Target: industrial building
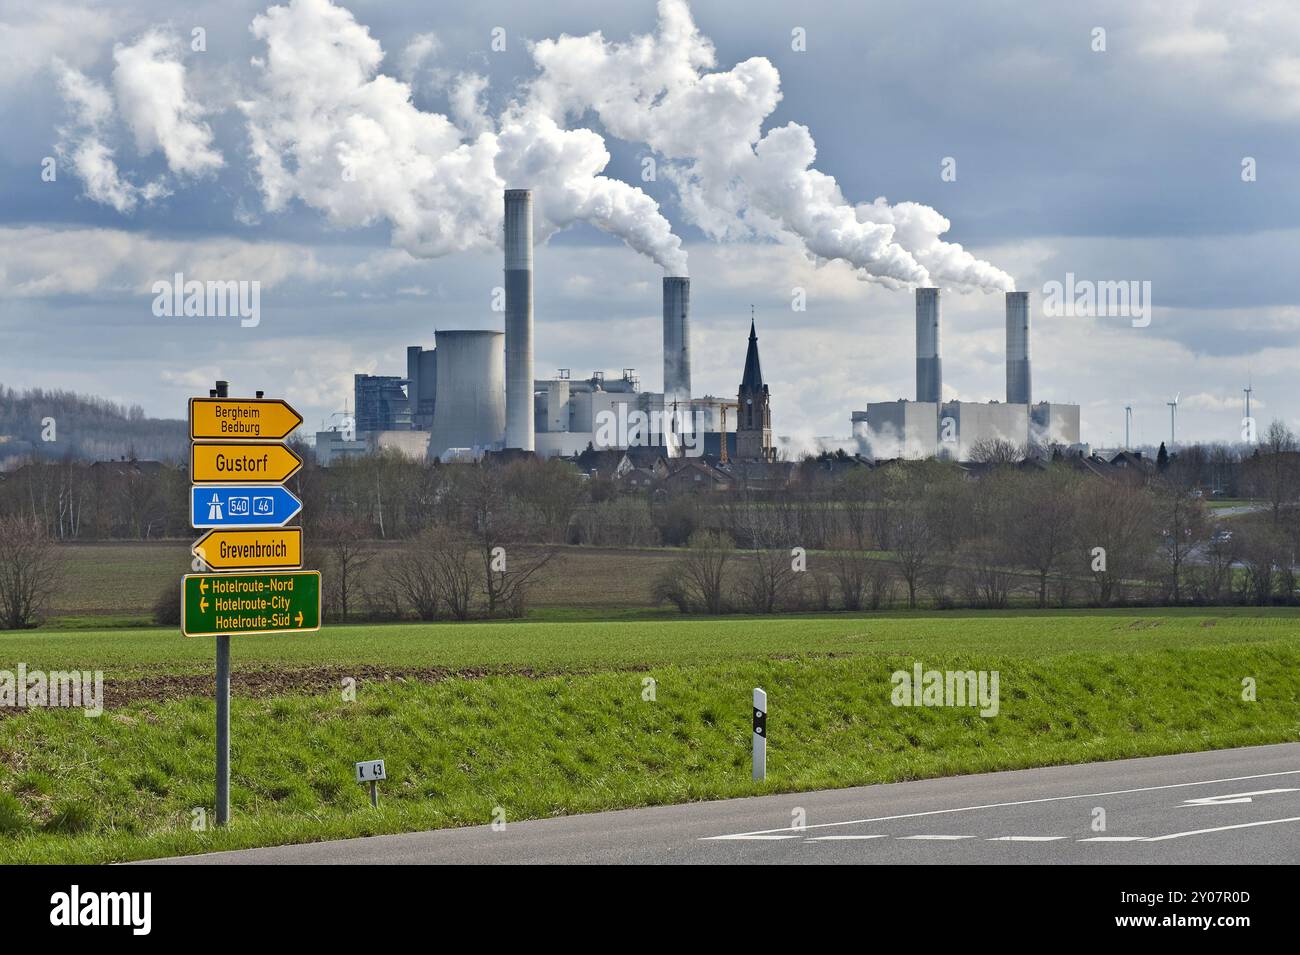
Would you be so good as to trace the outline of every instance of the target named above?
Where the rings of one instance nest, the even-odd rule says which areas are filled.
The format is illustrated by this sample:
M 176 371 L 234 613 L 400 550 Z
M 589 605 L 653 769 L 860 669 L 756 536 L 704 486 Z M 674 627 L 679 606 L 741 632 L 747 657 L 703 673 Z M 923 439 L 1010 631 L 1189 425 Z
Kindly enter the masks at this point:
M 642 391 L 635 369 L 625 368 L 617 379 L 597 370 L 581 380 L 562 368 L 551 379 L 534 376 L 533 244 L 533 196 L 529 189 L 508 189 L 504 193 L 504 331 L 437 329 L 433 348 L 407 347 L 406 377 L 361 375 L 355 376 L 355 433 L 319 432 L 319 458 L 326 460 L 379 448 L 395 448 L 412 455 L 422 453 L 444 461 L 476 460 L 488 451 L 521 450 L 544 457 L 576 455 L 588 449 L 656 448 L 666 457 L 735 454 L 735 415 L 728 419 L 726 410 L 739 408 L 735 402 L 691 396 L 690 279 L 684 276 L 664 276 L 662 287 L 664 392 Z
M 1028 292 L 1007 292 L 1005 301 L 1006 363 L 1006 402 L 943 401 L 941 350 L 941 293 L 939 288 L 918 288 L 915 293 L 916 375 L 916 399 L 869 403 L 866 410 L 851 413 L 853 437 L 866 455 L 876 459 L 942 457 L 968 461 L 974 449 L 982 443 L 998 440 L 1022 447 L 1078 446 L 1080 439 L 1079 406 L 1048 402 L 1032 403 L 1030 353 L 1030 314 Z
M 356 374 L 354 378 L 354 414 L 357 432 L 411 430 L 412 418 L 406 387 L 408 381 L 398 376 L 379 376 Z

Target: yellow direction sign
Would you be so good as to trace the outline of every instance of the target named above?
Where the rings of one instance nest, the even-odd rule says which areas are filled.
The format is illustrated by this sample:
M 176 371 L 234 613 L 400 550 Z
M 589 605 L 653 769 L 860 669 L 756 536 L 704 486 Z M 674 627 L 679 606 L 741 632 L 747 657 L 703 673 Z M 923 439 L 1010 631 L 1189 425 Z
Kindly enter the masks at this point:
M 303 421 L 302 417 L 282 399 L 270 399 L 191 398 L 189 403 L 191 440 L 211 440 L 230 439 L 268 441 L 281 440 L 293 432 Z
M 302 529 L 298 527 L 261 529 L 212 529 L 192 545 L 192 553 L 213 570 L 243 570 L 296 569 L 302 566 Z
M 283 445 L 251 442 L 229 442 L 225 443 L 196 443 L 191 445 L 191 482 L 196 483 L 281 483 L 296 473 L 303 466 L 302 458 Z

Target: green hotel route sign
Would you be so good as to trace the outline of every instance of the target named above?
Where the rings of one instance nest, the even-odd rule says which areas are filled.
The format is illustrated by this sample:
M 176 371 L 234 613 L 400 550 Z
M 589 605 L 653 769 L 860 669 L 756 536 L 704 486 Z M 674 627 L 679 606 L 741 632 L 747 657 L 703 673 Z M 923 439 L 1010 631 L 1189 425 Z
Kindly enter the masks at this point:
M 320 630 L 320 574 L 317 570 L 292 572 L 235 574 L 193 574 L 184 576 L 182 588 L 182 633 L 187 636 L 295 633 Z

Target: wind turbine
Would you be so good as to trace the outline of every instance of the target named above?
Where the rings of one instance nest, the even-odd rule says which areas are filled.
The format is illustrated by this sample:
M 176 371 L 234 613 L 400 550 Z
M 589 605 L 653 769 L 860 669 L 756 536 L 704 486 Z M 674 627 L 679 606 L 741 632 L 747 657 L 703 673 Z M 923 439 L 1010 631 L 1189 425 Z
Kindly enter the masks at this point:
M 1176 414 L 1179 399 L 1181 392 L 1179 392 L 1171 402 L 1167 402 L 1171 412 L 1171 435 L 1169 449 L 1172 452 L 1175 442 L 1175 436 Z
M 1245 413 L 1243 425 L 1243 431 L 1247 437 L 1247 443 L 1253 444 L 1256 432 L 1253 420 L 1251 416 L 1251 398 L 1253 391 L 1253 383 L 1248 380 L 1248 386 L 1243 390 L 1245 395 Z

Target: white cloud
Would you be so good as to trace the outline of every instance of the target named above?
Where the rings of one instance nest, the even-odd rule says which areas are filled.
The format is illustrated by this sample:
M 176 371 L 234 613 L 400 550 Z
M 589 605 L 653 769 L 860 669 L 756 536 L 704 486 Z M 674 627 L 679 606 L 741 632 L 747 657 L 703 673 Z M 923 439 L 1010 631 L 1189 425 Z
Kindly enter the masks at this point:
M 74 171 L 83 182 L 85 195 L 94 201 L 109 206 L 120 213 L 129 213 L 141 202 L 151 202 L 169 194 L 161 179 L 138 187 L 121 175 L 115 159 L 114 150 L 105 142 L 105 131 L 114 113 L 113 100 L 107 89 L 72 66 L 56 58 L 53 67 L 61 91 L 71 113 L 70 125 L 60 127 L 56 153 L 71 164 Z
M 160 30 L 149 30 L 132 45 L 117 45 L 114 50 L 115 69 L 113 79 L 119 109 L 134 135 L 137 151 L 142 155 L 161 150 L 171 171 L 184 175 L 201 176 L 223 166 L 222 155 L 213 147 L 211 129 L 201 120 L 202 110 L 187 94 L 185 86 L 185 66 L 180 62 L 177 41 Z
M 0 228 L 0 292 L 10 297 L 33 298 L 68 295 L 103 296 L 107 293 L 146 295 L 155 280 L 168 279 L 177 271 L 185 273 L 187 280 L 258 280 L 265 290 L 293 277 L 316 278 L 325 272 L 312 249 L 283 243 L 259 243 L 225 239 L 186 241 L 154 238 L 141 233 L 114 229 L 59 229 L 32 226 L 17 228 Z

